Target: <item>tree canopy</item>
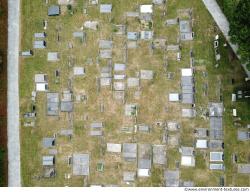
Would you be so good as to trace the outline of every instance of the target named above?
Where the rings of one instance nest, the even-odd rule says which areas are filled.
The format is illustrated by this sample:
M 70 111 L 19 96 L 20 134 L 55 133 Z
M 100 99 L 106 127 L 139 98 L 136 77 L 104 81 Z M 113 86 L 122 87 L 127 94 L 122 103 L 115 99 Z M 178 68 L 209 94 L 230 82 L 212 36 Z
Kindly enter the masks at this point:
M 248 62 L 250 62 L 250 1 L 246 0 L 240 0 L 234 11 L 232 16 L 230 20 L 230 30 L 229 34 L 233 43 L 237 43 L 239 46 L 239 52 L 243 61 Z
M 4 169 L 4 165 L 3 167 L 4 163 L 4 158 L 5 152 L 1 147 L 0 149 L 0 174 L 1 172 L 0 177 L 0 187 L 3 187 L 5 184 L 4 178 L 4 174 L 3 174 L 5 170 Z
M 4 12 L 2 7 L 0 5 L 0 18 L 2 16 Z

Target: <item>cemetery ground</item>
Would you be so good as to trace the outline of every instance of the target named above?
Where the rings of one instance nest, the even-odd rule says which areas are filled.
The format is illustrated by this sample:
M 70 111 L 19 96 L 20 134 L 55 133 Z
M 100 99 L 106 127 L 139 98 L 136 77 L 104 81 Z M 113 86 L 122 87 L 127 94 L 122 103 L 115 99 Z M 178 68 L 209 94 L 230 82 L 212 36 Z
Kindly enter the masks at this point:
M 22 31 L 21 50 L 31 50 L 34 39 L 34 33 L 43 32 L 43 20 L 48 20 L 48 26 L 46 30 L 46 49 L 34 49 L 34 56 L 20 59 L 20 83 L 21 145 L 21 169 L 23 186 L 88 186 L 93 184 L 128 186 L 122 179 L 124 171 L 136 171 L 136 164 L 124 162 L 122 154 L 116 155 L 106 152 L 106 143 L 137 143 L 162 144 L 163 127 L 158 125 L 157 122 L 177 121 L 180 125 L 179 142 L 177 147 L 165 143 L 167 163 L 163 166 L 153 165 L 151 169 L 151 176 L 146 178 L 138 178 L 130 186 L 164 186 L 164 169 L 180 169 L 180 179 L 184 181 L 193 181 L 196 186 L 219 186 L 220 177 L 224 175 L 226 186 L 250 186 L 250 176 L 237 173 L 236 165 L 232 160 L 232 153 L 238 153 L 238 163 L 249 163 L 250 150 L 248 146 L 250 141 L 242 142 L 237 141 L 237 129 L 234 122 L 243 127 L 250 122 L 250 103 L 246 100 L 232 103 L 231 95 L 238 87 L 248 87 L 244 82 L 244 73 L 239 63 L 232 54 L 230 48 L 222 45 L 226 42 L 200 0 L 168 0 L 166 6 L 154 6 L 153 25 L 154 37 L 166 39 L 169 45 L 176 44 L 179 33 L 179 25 L 169 26 L 164 25 L 166 20 L 178 17 L 186 19 L 186 15 L 181 15 L 177 10 L 192 8 L 193 29 L 195 36 L 193 41 L 180 41 L 182 61 L 177 61 L 175 56 L 167 52 L 167 65 L 164 65 L 166 54 L 164 50 L 158 49 L 150 50 L 148 41 L 137 40 L 137 48 L 125 50 L 124 46 L 127 40 L 127 35 L 115 35 L 113 24 L 123 24 L 127 26 L 127 31 L 141 31 L 141 24 L 137 18 L 125 18 L 124 13 L 130 11 L 134 11 L 142 4 L 152 4 L 151 0 L 131 1 L 103 0 L 98 3 L 112 3 L 112 14 L 99 14 L 99 6 L 88 5 L 88 1 L 75 1 L 72 15 L 66 6 L 61 6 L 61 16 L 48 17 L 47 12 L 49 5 L 57 4 L 56 0 L 51 0 L 47 6 L 44 1 L 22 0 Z M 180 155 L 178 146 L 194 146 L 195 140 L 194 129 L 198 127 L 209 128 L 209 120 L 200 114 L 208 109 L 208 102 L 220 102 L 223 101 L 225 110 L 223 117 L 224 137 L 225 148 L 224 153 L 225 171 L 215 171 L 209 170 L 209 152 L 200 150 L 195 153 L 196 166 L 188 168 L 180 165 Z M 140 88 L 126 88 L 125 103 L 138 105 L 138 113 L 136 117 L 125 117 L 124 112 L 124 103 L 115 100 L 111 88 L 103 88 L 98 85 L 98 79 L 101 68 L 107 66 L 107 60 L 98 58 L 99 52 L 99 43 L 100 39 L 108 39 L 113 41 L 112 56 L 112 63 L 126 63 L 126 76 L 135 78 L 140 70 L 151 70 L 155 73 L 153 80 L 140 80 Z M 31 92 L 35 89 L 34 76 L 39 73 L 43 73 L 48 75 L 49 92 L 58 92 L 61 96 L 63 91 L 71 87 L 74 95 L 84 95 L 84 101 L 79 102 L 74 99 L 73 115 L 63 112 L 59 113 L 58 117 L 47 116 L 47 103 L 46 92 L 37 93 L 35 104 L 36 112 L 35 127 L 24 127 L 26 119 L 22 117 L 24 113 L 32 110 Z M 190 52 L 192 48 L 194 55 L 195 79 L 195 105 L 197 112 L 196 117 L 190 119 L 181 116 L 181 112 L 185 105 L 178 102 L 168 102 L 168 93 L 181 92 L 180 84 L 181 68 L 190 68 Z M 42 156 L 48 154 L 48 150 L 43 148 L 41 140 L 45 137 L 51 137 L 62 130 L 70 127 L 73 119 L 73 133 L 72 138 L 56 135 L 56 176 L 52 178 L 43 178 Z M 72 167 L 68 162 L 68 157 L 75 153 L 90 153 L 90 173 L 89 177 L 72 176 Z M 99 25 L 97 30 L 84 29 L 86 36 L 85 42 L 72 36 L 72 32 L 81 31 L 84 22 L 89 20 L 98 21 Z M 152 128 L 148 134 L 134 131 L 130 133 L 123 132 L 120 128 L 133 126 L 135 122 L 139 124 L 148 124 Z M 104 134 L 100 137 L 89 136 L 91 122 L 104 122 Z M 220 35 L 219 50 L 221 54 L 221 59 L 217 68 L 215 59 L 213 43 L 216 34 Z M 47 55 L 49 51 L 58 52 L 60 56 L 59 62 L 47 62 Z M 73 75 L 73 66 L 85 67 L 85 75 L 77 77 Z M 232 108 L 237 108 L 238 115 L 241 119 L 235 120 L 232 115 Z M 96 168 L 99 163 L 105 164 L 102 172 Z M 167 79 L 167 72 L 172 72 L 173 78 Z M 60 77 L 55 76 L 55 70 L 60 71 Z M 87 15 L 82 12 L 87 7 Z M 165 9 L 167 15 L 162 15 Z M 67 173 L 71 176 L 66 178 Z

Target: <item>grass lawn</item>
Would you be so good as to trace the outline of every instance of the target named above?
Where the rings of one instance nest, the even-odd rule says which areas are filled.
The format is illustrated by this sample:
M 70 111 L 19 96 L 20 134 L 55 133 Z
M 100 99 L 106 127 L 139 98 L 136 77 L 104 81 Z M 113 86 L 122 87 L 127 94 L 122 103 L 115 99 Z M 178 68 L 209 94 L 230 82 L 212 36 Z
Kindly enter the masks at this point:
M 61 16 L 48 18 L 47 9 L 49 5 L 56 4 L 57 0 L 51 0 L 47 6 L 43 1 L 22 0 L 22 50 L 32 49 L 34 33 L 43 31 L 42 20 L 48 20 L 47 39 L 47 48 L 43 50 L 34 50 L 34 56 L 30 58 L 21 58 L 20 75 L 20 94 L 21 114 L 30 110 L 31 102 L 31 93 L 34 89 L 34 74 L 39 73 L 48 73 L 49 91 L 62 93 L 68 86 L 68 79 L 72 79 L 74 94 L 84 93 L 87 97 L 87 102 L 74 103 L 73 125 L 74 135 L 71 140 L 58 136 L 56 140 L 56 177 L 51 179 L 43 179 L 42 155 L 48 154 L 48 150 L 41 147 L 42 137 L 51 137 L 62 129 L 70 127 L 68 114 L 61 112 L 58 119 L 46 116 L 46 93 L 38 93 L 36 104 L 37 115 L 35 128 L 21 126 L 21 156 L 22 178 L 23 186 L 86 186 L 94 184 L 127 186 L 122 180 L 123 171 L 137 171 L 136 163 L 125 163 L 121 154 L 117 155 L 111 154 L 105 151 L 107 142 L 119 143 L 132 142 L 158 144 L 162 144 L 163 128 L 155 126 L 156 121 L 166 122 L 174 120 L 180 123 L 180 145 L 187 146 L 194 146 L 195 140 L 193 129 L 200 127 L 209 128 L 209 121 L 198 116 L 192 119 L 181 118 L 181 109 L 188 106 L 177 103 L 168 103 L 168 94 L 172 92 L 180 92 L 180 68 L 190 67 L 190 49 L 194 51 L 195 65 L 196 107 L 206 109 L 209 101 L 219 101 L 221 94 L 225 107 L 224 120 L 225 140 L 225 147 L 226 185 L 236 185 L 241 183 L 241 177 L 237 175 L 231 161 L 231 154 L 243 146 L 242 151 L 248 153 L 247 143 L 239 143 L 236 139 L 236 129 L 233 125 L 232 108 L 236 107 L 242 117 L 242 123 L 249 124 L 249 118 L 243 118 L 250 112 L 244 102 L 231 104 L 231 92 L 243 83 L 243 72 L 237 60 L 229 60 L 229 49 L 222 46 L 225 41 L 221 37 L 220 50 L 222 57 L 218 68 L 214 67 L 216 63 L 214 58 L 213 41 L 215 35 L 219 33 L 211 17 L 200 0 L 172 0 L 168 2 L 166 7 L 154 7 L 153 28 L 155 37 L 165 38 L 168 44 L 177 44 L 179 26 L 165 27 L 164 21 L 179 16 L 186 19 L 185 15 L 180 14 L 180 9 L 192 8 L 193 16 L 195 39 L 189 42 L 181 42 L 182 61 L 176 62 L 176 56 L 169 53 L 167 72 L 173 72 L 174 76 L 172 80 L 167 80 L 163 63 L 165 54 L 163 50 L 154 50 L 153 54 L 149 50 L 149 42 L 138 41 L 138 49 L 129 49 L 126 73 L 127 77 L 135 77 L 141 69 L 154 70 L 154 79 L 150 81 L 141 81 L 140 90 L 140 100 L 134 97 L 136 89 L 126 89 L 126 103 L 137 103 L 139 107 L 137 118 L 129 118 L 124 116 L 124 105 L 113 99 L 113 94 L 111 88 L 97 90 L 96 82 L 102 67 L 107 66 L 107 61 L 99 58 L 99 65 L 96 61 L 99 53 L 98 40 L 103 39 L 112 39 L 114 43 L 112 63 L 123 63 L 125 52 L 123 48 L 126 41 L 126 36 L 115 36 L 112 24 L 126 24 L 129 31 L 140 31 L 142 27 L 136 18 L 124 18 L 124 12 L 138 10 L 139 5 L 145 3 L 151 3 L 150 0 L 133 1 L 101 0 L 101 3 L 113 3 L 113 10 L 111 15 L 100 15 L 98 6 L 87 5 L 87 1 L 78 1 L 73 5 L 74 15 L 69 15 L 66 6 L 61 6 Z M 208 168 L 208 150 L 203 153 L 197 150 L 196 167 L 190 168 L 180 167 L 180 176 L 182 181 L 194 180 L 196 186 L 218 186 L 220 176 L 225 174 L 221 172 L 211 172 Z M 166 146 L 167 154 L 167 166 L 152 166 L 151 177 L 145 179 L 139 177 L 134 184 L 138 186 L 160 186 L 164 185 L 163 173 L 166 168 L 175 169 L 181 157 L 177 147 Z M 72 176 L 72 167 L 67 164 L 67 157 L 75 153 L 90 153 L 90 176 L 85 178 L 78 176 Z M 72 33 L 81 30 L 83 22 L 88 20 L 95 20 L 99 22 L 99 27 L 97 31 L 85 30 L 87 36 L 85 44 L 73 38 Z M 134 126 L 135 122 L 139 124 L 149 124 L 152 128 L 151 133 L 124 133 L 120 131 L 122 127 Z M 94 121 L 104 121 L 104 138 L 89 137 L 90 124 Z M 72 77 L 72 66 L 68 65 L 70 57 L 75 66 L 85 67 L 86 75 L 82 77 Z M 60 61 L 53 63 L 47 62 L 47 54 L 50 50 L 60 52 Z M 61 74 L 58 83 L 54 74 L 58 68 Z M 101 161 L 104 166 L 103 172 L 98 171 L 97 167 Z M 204 94 L 203 88 L 204 84 L 208 84 L 208 93 Z M 68 42 L 73 43 L 73 49 L 68 48 Z M 230 78 L 235 78 L 235 84 L 230 84 Z M 65 180 L 65 174 L 71 174 L 71 178 Z M 87 8 L 87 14 L 83 14 L 83 8 Z M 104 105 L 104 113 L 99 109 Z M 247 160 L 242 154 L 242 162 Z M 61 41 L 56 40 L 59 34 Z M 92 65 L 87 61 L 93 60 Z M 22 117 L 20 122 L 26 121 Z M 167 15 L 162 15 L 165 10 Z M 221 82 L 221 90 L 218 82 Z

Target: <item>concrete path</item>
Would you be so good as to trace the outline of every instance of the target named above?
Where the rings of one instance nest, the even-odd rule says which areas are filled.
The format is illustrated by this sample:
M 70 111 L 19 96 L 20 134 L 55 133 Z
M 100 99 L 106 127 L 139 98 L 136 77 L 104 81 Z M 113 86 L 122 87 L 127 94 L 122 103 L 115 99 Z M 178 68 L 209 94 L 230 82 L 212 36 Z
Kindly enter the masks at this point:
M 20 149 L 19 126 L 19 29 L 20 7 L 20 0 L 8 0 L 8 56 L 7 60 L 8 64 L 8 71 L 7 69 L 8 75 L 8 103 L 7 105 L 8 109 L 7 113 L 8 120 L 7 118 L 8 140 L 8 186 L 13 187 L 17 187 L 21 186 L 20 161 Z
M 230 45 L 232 49 L 239 59 L 240 59 L 240 55 L 237 54 L 238 48 L 238 46 L 234 44 L 230 41 L 229 30 L 229 23 L 223 12 L 221 10 L 219 6 L 216 1 L 217 0 L 202 0 L 204 4 L 220 29 L 224 35 L 226 39 Z M 250 71 L 247 70 L 245 65 L 247 64 L 242 64 L 243 67 L 245 71 L 249 78 L 250 78 Z

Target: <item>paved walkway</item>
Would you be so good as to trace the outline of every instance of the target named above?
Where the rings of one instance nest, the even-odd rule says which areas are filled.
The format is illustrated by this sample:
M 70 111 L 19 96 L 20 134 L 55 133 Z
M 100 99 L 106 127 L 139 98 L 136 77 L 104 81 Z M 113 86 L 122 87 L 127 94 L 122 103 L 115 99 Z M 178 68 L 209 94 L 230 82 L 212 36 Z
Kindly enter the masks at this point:
M 240 59 L 240 56 L 237 54 L 238 46 L 234 44 L 230 41 L 229 32 L 229 23 L 223 12 L 221 10 L 219 6 L 216 1 L 217 0 L 202 0 L 204 4 L 212 16 L 218 26 L 224 35 L 226 39 L 229 43 L 232 49 L 239 59 Z M 245 71 L 248 76 L 249 78 L 250 76 L 250 71 L 247 70 L 245 65 L 247 64 L 242 64 L 243 67 Z
M 17 187 L 21 186 L 20 161 L 20 149 L 19 126 L 19 65 L 19 28 L 20 0 L 8 0 L 8 56 L 7 60 L 8 64 L 8 107 L 7 115 L 8 119 L 7 121 L 8 137 L 8 186 L 13 187 Z

